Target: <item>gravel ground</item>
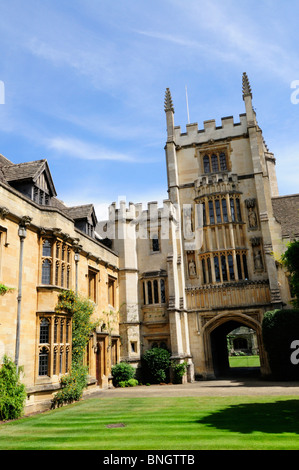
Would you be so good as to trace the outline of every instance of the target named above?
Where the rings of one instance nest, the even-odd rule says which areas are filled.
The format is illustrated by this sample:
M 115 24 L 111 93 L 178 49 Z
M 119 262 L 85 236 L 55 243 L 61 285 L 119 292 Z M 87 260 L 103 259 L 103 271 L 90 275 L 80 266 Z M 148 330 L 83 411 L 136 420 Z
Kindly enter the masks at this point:
M 299 382 L 272 382 L 256 378 L 251 378 L 239 379 L 234 379 L 213 380 L 203 381 L 198 381 L 181 385 L 166 384 L 158 385 L 142 386 L 123 388 L 114 388 L 106 390 L 99 390 L 88 395 L 88 397 L 102 396 L 103 397 L 152 397 L 167 396 L 171 397 L 184 396 L 238 396 L 261 396 L 265 395 L 269 396 L 290 395 L 299 395 Z

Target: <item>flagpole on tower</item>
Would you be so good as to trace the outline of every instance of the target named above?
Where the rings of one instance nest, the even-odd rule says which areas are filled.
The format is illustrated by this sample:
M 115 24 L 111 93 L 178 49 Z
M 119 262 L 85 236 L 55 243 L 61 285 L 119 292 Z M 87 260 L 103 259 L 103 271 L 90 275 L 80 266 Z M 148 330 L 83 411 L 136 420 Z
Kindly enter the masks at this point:
M 188 97 L 187 90 L 187 86 L 185 86 L 186 92 L 186 100 L 187 110 L 188 124 L 190 124 L 189 112 Z

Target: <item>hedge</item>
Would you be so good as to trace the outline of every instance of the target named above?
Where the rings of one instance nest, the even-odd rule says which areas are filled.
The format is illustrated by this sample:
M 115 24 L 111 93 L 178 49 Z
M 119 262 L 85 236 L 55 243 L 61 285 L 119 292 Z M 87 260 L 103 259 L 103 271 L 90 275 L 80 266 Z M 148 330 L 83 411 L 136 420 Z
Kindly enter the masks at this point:
M 269 311 L 264 314 L 262 325 L 262 333 L 264 345 L 268 355 L 269 365 L 271 369 L 272 378 L 278 380 L 299 380 L 299 364 L 293 364 L 291 360 L 291 355 L 296 352 L 291 346 L 294 341 L 299 340 L 299 309 L 284 309 L 280 310 Z

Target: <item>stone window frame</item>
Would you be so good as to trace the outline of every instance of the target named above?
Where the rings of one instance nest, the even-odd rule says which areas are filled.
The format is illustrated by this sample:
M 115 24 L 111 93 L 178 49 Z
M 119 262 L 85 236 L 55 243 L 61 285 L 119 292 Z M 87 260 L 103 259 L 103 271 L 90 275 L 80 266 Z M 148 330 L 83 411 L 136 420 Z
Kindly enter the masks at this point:
M 225 193 L 214 195 L 209 196 L 205 196 L 199 200 L 203 207 L 203 226 L 209 226 L 221 224 L 238 223 L 243 223 L 243 217 L 241 199 L 241 193 Z
M 37 339 L 36 382 L 42 382 L 65 374 L 69 371 L 71 364 L 72 340 L 72 319 L 71 315 L 63 314 L 54 313 L 37 313 L 37 329 L 36 333 Z M 48 331 L 46 335 L 44 327 L 46 321 L 48 324 Z M 41 375 L 41 365 L 44 368 Z M 44 362 L 40 362 L 42 357 L 43 357 Z M 41 340 L 45 339 L 49 340 L 46 342 Z
M 96 303 L 98 302 L 98 298 L 99 294 L 98 292 L 99 274 L 99 270 L 89 265 L 88 266 L 88 271 L 87 275 L 88 283 L 88 295 L 89 299 Z M 92 286 L 93 283 L 93 288 Z
M 56 286 L 67 289 L 72 288 L 72 281 L 73 251 L 71 243 L 69 243 L 62 238 L 50 236 L 43 236 L 41 239 L 41 258 L 40 281 L 41 285 Z M 51 254 L 45 254 L 44 247 L 48 241 L 51 245 Z M 49 276 L 45 270 L 45 266 L 50 266 L 50 273 Z M 42 282 L 46 280 L 47 278 L 48 282 Z
M 248 269 L 248 249 L 231 249 L 229 250 L 222 250 L 203 254 L 199 256 L 200 278 L 202 285 L 208 285 L 210 284 L 219 285 L 227 283 L 232 283 L 249 280 Z M 219 273 L 217 276 L 217 262 Z
M 203 152 L 202 162 L 203 168 L 203 174 L 209 174 L 223 172 L 228 171 L 228 165 L 227 154 L 226 150 L 222 149 L 218 149 L 220 150 L 212 150 L 205 152 Z
M 166 292 L 166 279 L 163 277 L 155 277 L 143 279 L 142 283 L 143 301 L 143 305 L 164 305 L 167 303 Z
M 117 282 L 117 278 L 109 274 L 108 275 L 107 283 L 108 297 L 108 305 L 115 309 L 116 306 L 116 292 Z
M 196 145 L 195 153 L 198 163 L 199 175 L 204 176 L 208 176 L 218 174 L 227 174 L 232 171 L 232 164 L 231 159 L 232 147 L 231 142 L 229 138 L 223 140 L 225 141 L 217 143 L 212 139 L 205 143 Z M 212 157 L 214 154 L 217 158 L 218 168 L 213 168 L 216 170 L 212 172 Z M 221 164 L 220 157 L 221 153 L 225 155 L 225 170 L 223 164 Z M 209 168 L 205 168 L 204 161 L 205 157 L 208 157 Z M 206 171 L 209 169 L 211 171 Z

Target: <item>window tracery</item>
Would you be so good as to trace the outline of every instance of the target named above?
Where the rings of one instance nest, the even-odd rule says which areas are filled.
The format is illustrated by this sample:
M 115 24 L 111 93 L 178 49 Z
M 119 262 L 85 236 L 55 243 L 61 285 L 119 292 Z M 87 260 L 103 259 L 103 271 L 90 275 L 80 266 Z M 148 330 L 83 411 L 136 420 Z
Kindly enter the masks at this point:
M 39 340 L 38 347 L 38 377 L 46 376 L 51 377 L 55 375 L 63 374 L 68 372 L 70 364 L 71 338 L 71 318 L 69 317 L 53 315 L 49 316 L 38 316 L 38 336 Z
M 71 269 L 72 265 L 71 260 L 71 254 L 72 250 L 70 245 L 59 239 L 42 238 L 42 249 L 41 272 L 41 283 L 44 285 L 54 285 L 66 288 L 71 288 Z

